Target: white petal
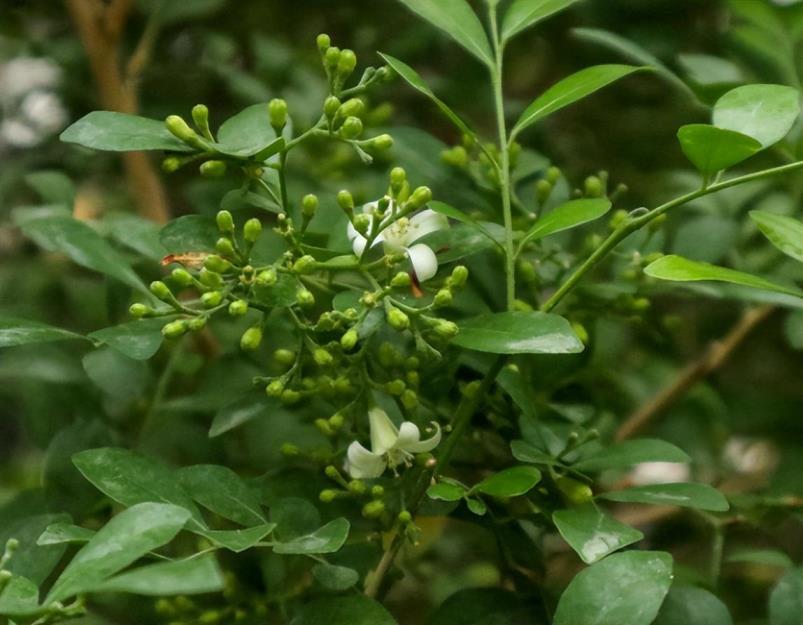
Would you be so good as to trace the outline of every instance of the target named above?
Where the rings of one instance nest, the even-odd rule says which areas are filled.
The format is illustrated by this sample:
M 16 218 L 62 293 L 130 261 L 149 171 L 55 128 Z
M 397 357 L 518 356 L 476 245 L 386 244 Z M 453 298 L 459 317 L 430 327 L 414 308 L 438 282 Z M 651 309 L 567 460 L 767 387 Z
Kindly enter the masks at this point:
M 350 220 L 347 225 L 347 237 L 350 242 L 356 238 L 361 236 L 351 222 Z
M 432 422 L 432 425 L 436 430 L 435 434 L 428 439 L 409 444 L 403 450 L 413 453 L 421 453 L 428 452 L 437 447 L 441 440 L 441 428 L 436 422 Z
M 438 230 L 446 229 L 449 225 L 447 217 L 430 209 L 426 209 L 417 214 L 410 219 L 410 223 L 411 235 L 408 241 L 411 243 L 429 234 Z
M 399 436 L 399 431 L 390 419 L 385 411 L 378 407 L 374 407 L 369 410 L 369 417 L 372 451 L 376 454 L 383 454 L 395 446 Z
M 359 258 L 361 258 L 367 244 L 367 239 L 358 233 L 352 240 L 352 246 L 354 254 Z
M 351 476 L 356 479 L 371 479 L 380 477 L 386 468 L 386 461 L 382 455 L 375 454 L 365 448 L 359 442 L 355 441 L 348 446 L 347 455 L 346 469 Z
M 409 450 L 410 447 L 417 445 L 420 441 L 420 430 L 413 422 L 405 421 L 400 425 L 398 439 L 395 447 L 402 450 Z
M 417 244 L 407 249 L 408 255 L 417 278 L 421 282 L 428 280 L 435 276 L 438 270 L 438 262 L 435 254 L 426 244 Z

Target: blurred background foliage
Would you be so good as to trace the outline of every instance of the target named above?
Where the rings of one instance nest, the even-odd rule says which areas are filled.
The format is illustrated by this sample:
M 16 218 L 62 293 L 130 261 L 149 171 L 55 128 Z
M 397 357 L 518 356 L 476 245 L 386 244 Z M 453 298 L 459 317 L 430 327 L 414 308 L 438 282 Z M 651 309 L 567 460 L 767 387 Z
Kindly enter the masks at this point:
M 777 82 L 800 87 L 803 6 L 758 0 L 588 0 L 512 44 L 507 80 L 512 115 L 556 79 L 596 62 L 619 62 L 623 56 L 582 36 L 582 27 L 608 30 L 639 43 L 685 80 L 680 86 L 656 73 L 638 76 L 559 113 L 522 142 L 558 165 L 575 184 L 602 169 L 629 189 L 616 208 L 651 206 L 696 185 L 675 138 L 679 125 L 708 121 L 707 103 L 741 82 Z M 89 152 L 57 141 L 65 125 L 92 110 L 105 107 L 103 79 L 89 60 L 68 7 L 86 1 L 0 0 L 0 311 L 87 332 L 125 320 L 126 294 L 56 255 L 40 251 L 14 228 L 11 215 L 18 208 L 54 204 L 74 195 L 74 214 L 83 218 L 137 211 L 163 199 L 170 216 L 215 213 L 228 186 L 183 171 L 170 176 L 157 173 L 161 188 L 143 198 L 118 154 Z M 180 464 L 214 459 L 254 475 L 273 466 L 281 443 L 308 427 L 273 412 L 225 440 L 207 438 L 211 415 L 246 391 L 258 365 L 211 345 L 199 345 L 174 363 L 161 353 L 151 365 L 110 363 L 110 352 L 90 354 L 73 343 L 2 351 L 0 362 L 0 529 L 27 511 L 81 510 L 98 495 L 69 465 L 71 452 L 124 439 L 131 433 L 131 413 L 157 412 L 159 433 L 148 432 L 140 447 Z M 446 102 L 463 111 L 486 136 L 493 133 L 485 69 L 393 1 L 168 0 L 155 20 L 156 0 L 136 0 L 112 48 L 122 57 L 148 50 L 132 82 L 140 114 L 158 119 L 205 102 L 217 123 L 250 104 L 281 96 L 288 100 L 295 126 L 305 127 L 318 116 L 325 87 L 313 38 L 328 31 L 337 45 L 354 48 L 362 64 L 380 64 L 376 51 L 388 52 L 415 67 Z M 725 289 L 699 288 L 683 292 L 652 289 L 650 312 L 637 314 L 627 308 L 644 287 L 632 274 L 632 252 L 673 251 L 692 258 L 801 279 L 800 269 L 785 265 L 761 243 L 745 214 L 755 207 L 800 217 L 803 183 L 799 177 L 783 183 L 759 183 L 708 198 L 672 215 L 663 232 L 625 244 L 611 268 L 612 289 L 584 289 L 587 306 L 575 319 L 587 323 L 594 342 L 586 360 L 572 364 L 574 380 L 562 399 L 568 404 L 591 407 L 597 428 L 609 432 L 740 322 L 743 306 Z M 693 455 L 695 476 L 752 501 L 751 517 L 733 529 L 728 545 L 783 551 L 798 563 L 802 558 L 803 471 L 803 316 L 789 300 L 739 293 L 759 304 L 783 303 L 784 309 L 767 311 L 728 360 L 652 420 L 644 430 L 678 444 Z M 438 196 L 469 212 L 478 195 L 439 159 L 441 150 L 461 140 L 433 106 L 398 80 L 374 94 L 370 125 L 390 128 L 398 143 L 391 157 L 366 169 L 345 147 L 293 157 L 290 184 L 298 197 L 313 191 L 331 208 L 336 190 L 347 185 L 361 201 L 378 195 L 391 162 L 405 164 L 413 181 L 431 183 Z M 423 531 L 424 555 L 390 600 L 403 622 L 414 622 L 460 587 L 495 585 L 501 579 L 495 546 L 481 526 L 457 522 L 445 527 L 435 521 Z M 678 575 L 693 579 L 708 557 L 697 548 L 711 529 L 689 514 L 635 520 L 650 527 L 650 545 L 674 552 Z M 765 563 L 725 565 L 722 592 L 741 623 L 763 616 L 767 589 L 783 569 Z M 567 549 L 552 544 L 546 584 L 561 588 L 580 563 Z M 321 485 L 308 475 L 287 485 L 314 500 Z M 240 328 L 215 328 L 222 345 L 234 344 Z M 155 259 L 137 265 L 147 280 L 161 274 Z M 170 390 L 158 386 L 165 366 L 173 369 Z M 61 176 L 49 179 L 42 172 L 60 172 L 76 185 L 71 189 Z M 417 583 L 416 573 L 435 582 L 426 589 Z M 133 623 L 118 606 L 115 619 Z

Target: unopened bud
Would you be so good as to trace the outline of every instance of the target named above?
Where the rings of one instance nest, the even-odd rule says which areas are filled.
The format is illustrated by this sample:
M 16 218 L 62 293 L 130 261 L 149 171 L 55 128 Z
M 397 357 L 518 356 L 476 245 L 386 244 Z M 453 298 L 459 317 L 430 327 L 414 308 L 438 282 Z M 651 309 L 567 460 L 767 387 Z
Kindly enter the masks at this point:
M 211 271 L 205 267 L 203 267 L 199 275 L 200 282 L 206 286 L 214 289 L 219 288 L 223 285 L 223 279 L 221 274 Z
M 162 170 L 166 173 L 173 173 L 181 168 L 183 164 L 183 160 L 179 157 L 175 156 L 169 156 L 162 160 Z
M 286 101 L 282 99 L 272 99 L 268 106 L 269 118 L 272 127 L 279 135 L 287 124 L 288 106 Z
M 341 53 L 339 48 L 335 46 L 331 46 L 325 51 L 323 60 L 325 67 L 331 71 L 336 71 L 340 60 Z
M 219 291 L 210 291 L 201 295 L 201 302 L 204 307 L 208 309 L 213 308 L 221 304 L 222 299 L 222 293 Z
M 560 178 L 562 174 L 561 170 L 557 166 L 552 166 L 547 170 L 546 177 L 547 181 L 554 185 Z
M 330 366 L 333 361 L 333 357 L 330 352 L 323 348 L 316 348 L 313 353 L 313 358 L 316 363 L 317 364 L 322 367 Z
M 260 286 L 266 287 L 270 287 L 275 285 L 278 280 L 278 276 L 276 271 L 273 267 L 260 272 L 255 279 L 256 284 Z
M 316 195 L 308 194 L 303 198 L 302 203 L 302 215 L 307 218 L 310 219 L 314 217 L 319 205 L 319 201 Z
M 165 125 L 169 132 L 182 141 L 192 145 L 199 139 L 198 135 L 193 131 L 184 119 L 177 115 L 169 115 L 165 121 Z
M 227 210 L 222 210 L 217 213 L 216 217 L 216 221 L 218 229 L 223 233 L 232 233 L 234 230 L 234 222 L 233 217 L 231 212 Z
M 320 501 L 324 503 L 330 503 L 336 499 L 338 495 L 337 491 L 332 489 L 325 489 L 320 492 L 319 497 Z
M 204 261 L 204 267 L 210 271 L 222 274 L 230 270 L 232 266 L 230 262 L 217 255 L 209 255 Z
M 141 318 L 146 316 L 152 312 L 152 309 L 146 305 L 141 303 L 133 303 L 129 308 L 129 312 L 133 317 L 137 318 Z
M 337 112 L 340 118 L 356 117 L 361 118 L 365 113 L 366 108 L 364 101 L 359 98 L 352 98 L 343 103 Z
M 273 352 L 273 357 L 276 362 L 285 366 L 289 366 L 295 363 L 296 358 L 296 354 L 292 351 L 287 349 L 278 349 Z
M 385 505 L 383 501 L 379 500 L 375 500 L 368 503 L 363 507 L 362 512 L 362 516 L 369 519 L 374 519 L 380 517 L 384 513 L 385 509 Z
M 347 118 L 343 124 L 340 131 L 343 137 L 350 140 L 356 139 L 362 134 L 364 129 L 362 121 L 357 117 L 351 117 Z
M 243 236 L 246 241 L 250 243 L 255 243 L 259 238 L 262 232 L 262 225 L 259 219 L 255 218 L 251 218 L 245 224 L 243 230 Z
M 399 522 L 404 525 L 410 524 L 412 522 L 413 518 L 410 512 L 406 510 L 404 510 L 399 513 L 397 518 Z
M 358 233 L 362 235 L 366 235 L 371 227 L 372 221 L 370 216 L 364 213 L 362 213 L 355 215 L 352 223 L 355 229 Z
M 432 200 L 432 191 L 427 187 L 423 186 L 417 188 L 413 193 L 408 202 L 416 209 L 422 208 Z
M 296 300 L 299 305 L 304 308 L 308 308 L 314 306 L 315 302 L 315 298 L 313 294 L 307 289 L 302 287 L 296 293 Z
M 399 331 L 403 331 L 409 328 L 410 324 L 410 320 L 407 314 L 397 308 L 393 307 L 388 310 L 386 315 L 388 323 L 391 327 Z
M 551 195 L 553 189 L 553 185 L 549 181 L 545 179 L 540 179 L 536 184 L 536 195 L 538 202 L 542 204 L 546 202 Z
M 406 389 L 406 385 L 404 381 L 399 379 L 395 379 L 385 384 L 385 389 L 390 395 L 397 396 L 401 396 Z
M 405 288 L 410 286 L 412 282 L 410 275 L 406 272 L 398 272 L 392 279 L 390 283 L 392 287 L 397 288 Z
M 407 389 L 401 394 L 400 399 L 402 404 L 407 410 L 411 410 L 415 409 L 418 405 L 418 397 L 416 392 L 410 389 Z
M 188 327 L 185 321 L 181 320 L 177 320 L 164 325 L 161 331 L 162 335 L 166 338 L 171 339 L 177 338 L 183 336 L 188 331 Z
M 434 306 L 438 308 L 450 305 L 452 303 L 453 297 L 451 292 L 448 288 L 444 288 L 439 290 L 436 294 L 433 300 Z
M 436 324 L 434 329 L 437 334 L 442 337 L 447 339 L 455 337 L 459 333 L 459 329 L 457 325 L 453 322 L 445 320 L 442 320 Z
M 263 333 L 260 325 L 250 327 L 244 332 L 241 338 L 240 343 L 241 348 L 245 351 L 254 351 L 258 349 L 262 341 Z
M 352 350 L 356 346 L 359 337 L 358 332 L 354 329 L 349 329 L 341 338 L 340 343 L 342 348 L 347 352 Z
M 317 46 L 319 50 L 322 55 L 331 47 L 331 39 L 328 34 L 322 33 L 317 36 L 316 41 Z
M 294 263 L 292 269 L 294 273 L 301 275 L 306 275 L 314 272 L 317 266 L 317 262 L 313 256 L 309 255 L 303 256 Z
M 336 115 L 340 109 L 342 105 L 340 99 L 335 96 L 330 96 L 326 98 L 324 104 L 324 108 L 323 108 L 325 116 L 331 121 Z
M 187 287 L 193 284 L 193 278 L 191 274 L 186 270 L 182 268 L 175 268 L 171 273 L 171 278 L 174 283 L 181 287 Z
M 391 171 L 390 176 L 391 187 L 395 193 L 398 193 L 403 187 L 407 180 L 406 173 L 404 169 L 400 167 L 396 167 Z
M 219 178 L 225 176 L 227 169 L 227 165 L 225 161 L 217 160 L 210 160 L 200 164 L 199 171 L 202 176 L 206 178 Z
M 292 405 L 299 402 L 301 399 L 301 394 L 297 391 L 290 389 L 286 389 L 281 393 L 280 400 L 284 405 Z
M 284 383 L 280 380 L 275 380 L 268 384 L 265 390 L 267 396 L 275 398 L 280 397 L 284 390 Z
M 355 206 L 354 201 L 352 194 L 349 191 L 345 190 L 341 190 L 337 196 L 337 201 L 340 207 L 347 212 L 352 212 Z
M 350 492 L 357 495 L 363 495 L 367 490 L 367 486 L 363 481 L 359 480 L 352 480 L 348 483 L 347 487 Z
M 584 183 L 584 192 L 587 197 L 596 198 L 601 197 L 604 191 L 602 182 L 598 176 L 589 176 Z
M 383 134 L 373 138 L 371 141 L 371 147 L 377 150 L 382 150 L 380 151 L 388 150 L 393 147 L 394 141 L 391 135 L 387 134 Z
M 349 49 L 345 49 L 341 51 L 337 69 L 338 74 L 344 79 L 351 75 L 355 69 L 357 64 L 357 58 L 355 53 Z
M 453 287 L 461 287 L 465 285 L 469 276 L 469 271 L 465 266 L 459 265 L 453 269 L 449 281 L 449 285 Z
M 215 246 L 216 251 L 223 256 L 230 257 L 234 256 L 235 251 L 231 240 L 227 238 L 223 237 L 218 239 Z
M 198 332 L 205 328 L 207 323 L 207 318 L 199 316 L 188 321 L 187 323 L 188 329 L 194 332 Z
M 173 294 L 165 283 L 161 281 L 155 281 L 150 284 L 150 289 L 151 293 L 159 299 L 163 301 L 169 301 L 173 299 Z
M 245 315 L 248 312 L 249 308 L 248 302 L 244 300 L 236 300 L 231 302 L 228 308 L 229 315 L 237 317 Z

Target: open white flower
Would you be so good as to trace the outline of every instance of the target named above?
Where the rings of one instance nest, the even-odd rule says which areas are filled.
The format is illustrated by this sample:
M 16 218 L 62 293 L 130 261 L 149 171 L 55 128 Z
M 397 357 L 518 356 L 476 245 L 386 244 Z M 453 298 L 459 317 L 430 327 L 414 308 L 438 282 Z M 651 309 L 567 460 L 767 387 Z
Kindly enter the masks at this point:
M 380 477 L 388 467 L 395 471 L 398 465 L 410 466 L 414 454 L 432 451 L 441 441 L 441 432 L 439 424 L 432 422 L 436 432 L 431 438 L 422 441 L 419 429 L 415 424 L 406 421 L 397 429 L 384 410 L 374 407 L 369 410 L 369 417 L 371 440 L 371 447 L 370 451 L 356 441 L 352 442 L 347 451 L 346 471 L 355 479 L 370 479 Z
M 437 273 L 438 263 L 435 253 L 430 247 L 422 243 L 414 243 L 432 232 L 448 227 L 448 218 L 430 209 L 425 209 L 413 216 L 396 219 L 391 202 L 391 209 L 380 225 L 379 233 L 373 241 L 372 246 L 382 243 L 386 252 L 393 253 L 403 252 L 407 254 L 417 279 L 422 282 L 431 278 Z M 350 222 L 348 228 L 348 237 L 353 247 L 354 255 L 361 257 L 368 242 L 365 236 L 361 235 Z M 376 209 L 378 201 L 363 206 L 363 212 L 370 214 Z

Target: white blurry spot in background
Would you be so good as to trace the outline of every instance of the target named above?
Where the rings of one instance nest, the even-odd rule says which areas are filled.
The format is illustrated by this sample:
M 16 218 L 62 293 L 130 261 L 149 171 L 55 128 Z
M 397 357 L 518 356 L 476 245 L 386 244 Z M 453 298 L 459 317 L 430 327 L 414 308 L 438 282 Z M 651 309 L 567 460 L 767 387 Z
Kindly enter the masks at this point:
M 35 147 L 64 128 L 68 120 L 67 112 L 57 92 L 61 79 L 61 68 L 46 59 L 20 56 L 9 60 L 0 64 L 0 149 Z
M 735 437 L 731 437 L 726 444 L 723 453 L 723 459 L 728 468 L 739 474 L 746 475 L 766 475 L 772 472 L 777 466 L 779 458 L 778 452 L 769 441 Z
M 657 462 L 645 462 L 637 465 L 628 476 L 629 481 L 635 486 L 641 486 L 682 482 L 689 481 L 691 473 L 689 464 L 683 463 Z

